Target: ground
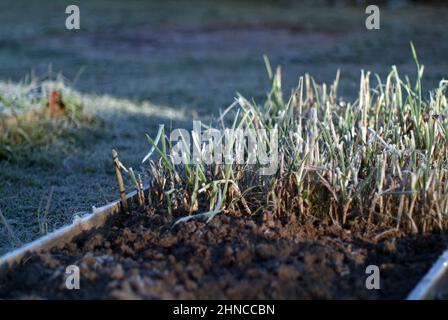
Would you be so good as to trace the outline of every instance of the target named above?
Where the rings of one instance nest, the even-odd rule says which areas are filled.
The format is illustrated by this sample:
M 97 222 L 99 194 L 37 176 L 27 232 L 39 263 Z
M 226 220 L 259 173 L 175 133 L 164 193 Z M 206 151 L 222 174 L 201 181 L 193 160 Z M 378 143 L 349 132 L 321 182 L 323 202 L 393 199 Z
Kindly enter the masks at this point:
M 73 241 L 59 248 L 37 254 L 30 254 L 11 272 L 0 278 L 0 297 L 8 299 L 190 299 L 399 299 L 405 298 L 444 249 L 448 239 L 446 234 L 422 235 L 407 235 L 395 230 L 368 229 L 363 223 L 356 224 L 349 230 L 329 225 L 323 221 L 316 223 L 292 220 L 273 219 L 272 214 L 267 212 L 255 219 L 220 215 L 207 224 L 198 220 L 182 223 L 172 227 L 172 221 L 165 210 L 152 207 L 136 209 L 129 215 L 117 215 L 108 220 L 104 228 L 78 236 Z M 70 265 L 78 265 L 81 277 L 79 290 L 67 290 L 65 268 Z M 380 268 L 380 290 L 368 290 L 366 286 L 366 267 L 373 264 Z
M 282 65 L 285 91 L 296 85 L 299 76 L 308 71 L 319 82 L 332 82 L 338 68 L 342 71 L 341 95 L 352 97 L 357 95 L 360 69 L 368 69 L 383 75 L 394 63 L 402 73 L 416 76 L 409 45 L 410 39 L 414 42 L 421 60 L 426 66 L 424 88 L 432 88 L 448 73 L 447 48 L 445 24 L 448 8 L 427 6 L 381 7 L 381 31 L 367 31 L 364 27 L 364 7 L 324 6 L 317 7 L 285 1 L 264 1 L 255 5 L 251 1 L 190 2 L 186 3 L 151 1 L 81 1 L 81 31 L 69 31 L 64 28 L 66 2 L 45 0 L 37 2 L 4 0 L 0 5 L 0 80 L 21 81 L 30 71 L 40 76 L 62 72 L 80 92 L 94 96 L 106 95 L 110 98 L 93 98 L 88 110 L 102 119 L 102 127 L 81 132 L 69 141 L 34 150 L 18 161 L 0 163 L 0 208 L 19 239 L 24 243 L 39 236 L 37 217 L 39 202 L 45 203 L 52 185 L 54 189 L 49 215 L 49 228 L 53 229 L 71 221 L 75 214 L 103 204 L 118 197 L 111 159 L 111 149 L 116 148 L 127 165 L 139 169 L 141 159 L 149 149 L 144 133 L 154 133 L 161 122 L 177 127 L 191 126 L 191 118 L 206 118 L 225 108 L 232 102 L 237 91 L 261 101 L 269 85 L 261 56 L 267 53 L 273 65 Z M 8 240 L 4 226 L 0 230 L 0 254 L 17 245 Z

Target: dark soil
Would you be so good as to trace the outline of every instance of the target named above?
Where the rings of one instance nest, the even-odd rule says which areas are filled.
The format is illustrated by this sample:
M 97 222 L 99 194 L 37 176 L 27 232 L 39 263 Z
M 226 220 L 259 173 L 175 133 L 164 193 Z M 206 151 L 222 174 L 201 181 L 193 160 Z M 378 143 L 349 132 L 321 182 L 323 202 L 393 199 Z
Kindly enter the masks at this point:
M 405 235 L 397 231 L 376 232 L 366 231 L 359 222 L 349 230 L 319 222 L 319 224 L 275 221 L 267 214 L 256 219 L 231 217 L 222 215 L 215 217 L 208 225 L 201 221 L 191 221 L 172 228 L 166 214 L 143 210 L 128 217 L 114 218 L 104 229 L 86 234 L 61 249 L 53 249 L 47 253 L 29 255 L 25 262 L 0 280 L 0 298 L 54 298 L 181 299 L 375 299 L 405 298 L 448 244 L 448 234 L 416 235 Z M 69 290 L 65 288 L 65 268 L 73 263 L 80 267 L 81 290 Z M 381 273 L 381 290 L 366 290 L 366 267 L 371 264 L 378 265 Z

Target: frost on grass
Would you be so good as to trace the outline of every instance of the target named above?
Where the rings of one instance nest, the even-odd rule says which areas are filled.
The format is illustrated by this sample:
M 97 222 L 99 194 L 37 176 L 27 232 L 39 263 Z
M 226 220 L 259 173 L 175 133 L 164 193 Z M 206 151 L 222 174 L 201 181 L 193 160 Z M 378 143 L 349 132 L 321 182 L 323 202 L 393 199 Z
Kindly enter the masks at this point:
M 29 152 L 33 147 L 49 145 L 64 136 L 68 136 L 82 126 L 86 124 L 92 124 L 94 119 L 85 112 L 85 106 L 82 96 L 64 83 L 63 78 L 54 80 L 42 80 L 34 79 L 20 83 L 0 82 L 0 159 L 11 159 L 21 152 Z
M 75 114 L 83 111 L 83 104 L 81 100 L 81 95 L 65 84 L 63 80 L 48 80 L 42 81 L 35 79 L 20 83 L 4 82 L 0 82 L 0 116 L 4 117 L 11 116 L 17 116 L 26 114 L 33 111 L 38 111 L 46 107 L 50 100 L 52 92 L 56 92 L 60 95 L 59 99 L 71 112 Z
M 429 92 L 422 92 L 421 81 L 424 69 L 415 56 L 418 78 L 412 83 L 408 77 L 402 77 L 394 66 L 385 79 L 367 72 L 361 73 L 358 99 L 348 102 L 337 95 L 339 74 L 331 85 L 319 85 L 308 75 L 301 77 L 298 85 L 287 100 L 283 98 L 280 69 L 273 73 L 268 63 L 268 74 L 273 86 L 263 105 L 238 96 L 234 108 L 223 116 L 219 124 L 236 128 L 264 128 L 268 134 L 272 130 L 278 130 L 279 142 L 278 147 L 279 165 L 275 175 L 261 176 L 257 165 L 227 164 L 188 164 L 176 165 L 170 160 L 171 144 L 163 131 L 162 139 L 148 139 L 154 152 L 149 163 L 148 181 L 151 188 L 149 200 L 151 204 L 166 206 L 168 214 L 191 215 L 200 218 L 210 218 L 210 212 L 238 215 L 252 215 L 263 214 L 273 218 L 328 220 L 337 225 L 349 225 L 360 219 L 370 225 L 401 229 L 411 232 L 446 230 L 448 218 L 448 109 L 446 91 L 448 82 L 441 81 L 439 87 Z M 268 150 L 274 149 L 267 138 L 264 147 Z
M 136 102 L 107 95 L 84 94 L 77 91 L 61 76 L 53 80 L 40 80 L 36 78 L 19 83 L 5 82 L 0 82 L 0 159 L 11 159 L 18 155 L 29 153 L 39 147 L 45 148 L 50 145 L 57 143 L 67 149 L 66 142 L 75 141 L 80 137 L 82 130 L 86 131 L 98 129 L 102 123 L 107 122 L 109 127 L 121 127 L 132 126 L 132 123 L 126 123 L 126 119 L 133 115 L 148 117 L 168 117 L 172 119 L 179 119 L 183 117 L 183 112 L 164 106 L 156 106 L 147 101 Z

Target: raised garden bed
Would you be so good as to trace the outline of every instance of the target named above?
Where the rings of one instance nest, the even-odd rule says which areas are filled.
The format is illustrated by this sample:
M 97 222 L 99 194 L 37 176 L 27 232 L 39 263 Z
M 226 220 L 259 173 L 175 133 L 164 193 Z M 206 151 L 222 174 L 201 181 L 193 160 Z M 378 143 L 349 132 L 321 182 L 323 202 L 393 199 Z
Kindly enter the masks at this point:
M 58 247 L 37 252 L 25 254 L 15 266 L 0 279 L 0 298 L 79 298 L 83 299 L 102 298 L 133 299 L 137 298 L 154 299 L 314 299 L 318 298 L 329 299 L 356 298 L 365 299 L 404 299 L 446 247 L 448 243 L 448 235 L 439 234 L 406 236 L 399 231 L 381 233 L 376 230 L 366 230 L 362 224 L 354 225 L 349 229 L 309 222 L 304 224 L 293 221 L 271 220 L 268 212 L 256 218 L 246 218 L 218 215 L 207 224 L 194 220 L 172 227 L 172 221 L 164 211 L 147 208 L 134 210 L 130 215 L 112 214 L 101 229 L 86 231 Z M 65 267 L 75 264 L 80 268 L 81 290 L 68 290 L 65 286 Z M 365 285 L 367 265 L 379 265 L 381 272 L 381 290 L 367 290 Z

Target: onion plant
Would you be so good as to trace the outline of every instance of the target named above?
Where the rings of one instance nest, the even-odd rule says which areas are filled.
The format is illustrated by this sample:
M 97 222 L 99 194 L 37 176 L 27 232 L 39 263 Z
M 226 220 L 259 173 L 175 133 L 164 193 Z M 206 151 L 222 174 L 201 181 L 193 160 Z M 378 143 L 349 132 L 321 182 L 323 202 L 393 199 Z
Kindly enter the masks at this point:
M 260 147 L 279 154 L 279 165 L 274 175 L 260 175 L 260 164 L 221 163 L 208 165 L 201 161 L 175 165 L 171 157 L 172 146 L 162 126 L 154 140 L 148 136 L 151 149 L 144 161 L 149 160 L 148 178 L 151 199 L 166 205 L 169 214 L 186 215 L 180 222 L 195 218 L 211 218 L 218 213 L 237 215 L 269 215 L 279 219 L 306 219 L 310 217 L 343 226 L 357 220 L 363 220 L 368 224 L 419 232 L 446 229 L 448 218 L 448 126 L 447 81 L 441 81 L 438 88 L 425 95 L 422 88 L 423 66 L 419 62 L 413 46 L 411 46 L 418 74 L 414 83 L 407 77 L 401 76 L 394 66 L 384 80 L 377 75 L 362 71 L 357 99 L 350 101 L 338 96 L 339 72 L 331 85 L 318 85 L 310 75 L 303 76 L 289 98 L 285 99 L 282 91 L 280 67 L 274 73 L 266 57 L 265 61 L 272 86 L 263 105 L 237 95 L 234 103 L 223 113 L 215 124 L 224 130 L 226 126 L 236 129 L 264 129 Z M 270 145 L 269 134 L 274 130 L 278 131 L 278 146 Z M 207 146 L 197 145 L 197 137 L 193 135 L 193 143 L 204 153 Z M 232 135 L 228 140 L 233 148 L 237 137 Z M 245 155 L 252 152 L 245 146 Z M 155 150 L 158 157 L 152 156 Z

